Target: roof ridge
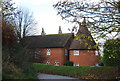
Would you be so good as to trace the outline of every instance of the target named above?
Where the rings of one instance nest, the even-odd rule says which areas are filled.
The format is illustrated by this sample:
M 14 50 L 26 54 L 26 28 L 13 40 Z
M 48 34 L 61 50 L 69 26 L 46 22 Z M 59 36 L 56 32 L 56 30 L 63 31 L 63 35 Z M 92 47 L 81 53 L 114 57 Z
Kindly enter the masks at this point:
M 65 33 L 63 34 L 58 34 L 48 35 L 42 36 L 40 35 L 36 36 L 32 36 L 26 37 L 26 41 L 31 41 L 31 44 L 29 44 L 29 47 L 33 48 L 37 47 L 36 48 L 40 47 L 38 48 L 49 47 L 64 47 L 65 46 L 67 42 L 69 42 L 68 38 L 69 40 L 71 36 L 72 38 L 73 33 Z
M 70 34 L 74 34 L 72 33 L 64 33 L 60 34 L 50 34 L 44 35 L 40 35 L 28 36 L 25 37 L 34 37 L 45 36 L 56 35 L 63 35 Z
M 60 34 L 48 34 L 44 36 L 55 35 L 62 35 L 69 34 L 73 34 L 71 33 L 64 33 Z

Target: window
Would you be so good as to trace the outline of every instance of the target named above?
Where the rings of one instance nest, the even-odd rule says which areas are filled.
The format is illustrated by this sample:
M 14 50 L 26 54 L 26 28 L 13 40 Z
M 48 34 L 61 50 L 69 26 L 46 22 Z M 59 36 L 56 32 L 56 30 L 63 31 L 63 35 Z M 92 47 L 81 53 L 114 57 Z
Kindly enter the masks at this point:
M 95 55 L 99 55 L 98 51 L 95 51 Z
M 65 49 L 65 55 L 68 55 L 68 51 L 69 50 Z
M 79 55 L 79 51 L 78 50 L 74 50 L 74 55 Z
M 55 66 L 59 66 L 59 62 L 57 61 L 55 61 Z
M 74 66 L 79 66 L 79 64 L 74 64 Z
M 46 54 L 49 55 L 50 55 L 50 49 L 47 49 Z
M 99 64 L 94 65 L 97 66 L 99 66 Z
M 37 48 L 35 51 L 35 56 L 34 57 L 35 59 L 39 59 L 39 56 L 40 52 Z
M 47 61 L 46 64 L 50 64 L 50 61 Z

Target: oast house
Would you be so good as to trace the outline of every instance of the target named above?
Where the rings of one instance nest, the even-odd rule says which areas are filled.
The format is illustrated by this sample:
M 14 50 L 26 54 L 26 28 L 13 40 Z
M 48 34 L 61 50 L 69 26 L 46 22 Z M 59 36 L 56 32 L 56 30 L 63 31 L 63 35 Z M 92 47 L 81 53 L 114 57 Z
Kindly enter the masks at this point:
M 59 27 L 59 29 L 58 34 L 56 34 L 46 35 L 43 28 L 42 31 L 41 35 L 35 36 L 29 36 L 25 38 L 27 42 L 28 48 L 33 55 L 34 57 L 34 61 L 37 62 L 41 62 L 45 64 L 56 65 L 64 65 L 66 61 L 72 61 L 74 64 L 74 66 L 94 66 L 98 64 L 98 56 L 97 51 L 95 47 L 96 44 L 90 32 L 87 27 L 85 19 L 84 19 L 80 26 L 76 35 L 75 35 L 72 33 L 62 33 L 61 27 Z M 41 56 L 44 58 L 39 58 L 39 56 Z M 41 59 L 45 58 L 44 59 L 44 60 Z

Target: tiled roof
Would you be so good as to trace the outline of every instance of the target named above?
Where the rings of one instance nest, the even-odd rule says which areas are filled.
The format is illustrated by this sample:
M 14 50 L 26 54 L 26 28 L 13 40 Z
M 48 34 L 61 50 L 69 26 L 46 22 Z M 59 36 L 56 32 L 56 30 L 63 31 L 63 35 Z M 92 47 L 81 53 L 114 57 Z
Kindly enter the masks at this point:
M 77 49 L 81 50 L 92 49 L 96 50 L 95 49 L 97 48 L 93 47 L 97 44 L 93 41 L 91 41 L 86 39 L 82 39 L 82 41 L 80 40 L 76 40 L 76 38 L 74 38 L 72 43 L 71 44 L 70 49 Z
M 82 49 L 80 50 L 86 49 L 84 50 L 90 49 L 95 50 L 96 48 L 94 47 L 96 44 L 92 36 L 91 35 L 91 34 L 87 27 L 85 20 L 84 20 L 81 25 L 78 31 L 76 37 L 77 35 L 77 40 L 72 33 L 60 34 L 44 35 L 34 36 L 30 36 L 25 38 L 26 44 L 27 44 L 29 48 L 58 48 L 62 47 L 71 49 L 80 49 L 78 50 Z
M 73 40 L 73 36 L 74 37 L 72 33 L 68 33 L 64 34 L 60 34 L 46 35 L 33 36 L 29 36 L 25 38 L 25 42 L 26 41 L 29 48 L 52 48 L 65 47 L 66 45 L 66 44 L 71 44 L 72 41 L 69 43 L 68 43 L 70 40 Z M 69 46 L 71 45 L 67 45 L 68 46 Z
M 70 49 L 96 49 L 95 46 L 96 44 L 91 34 L 86 25 L 81 25 L 78 31 L 76 36 L 79 38 L 76 39 L 75 37 L 70 47 Z M 84 24 L 85 24 L 85 23 L 84 22 Z

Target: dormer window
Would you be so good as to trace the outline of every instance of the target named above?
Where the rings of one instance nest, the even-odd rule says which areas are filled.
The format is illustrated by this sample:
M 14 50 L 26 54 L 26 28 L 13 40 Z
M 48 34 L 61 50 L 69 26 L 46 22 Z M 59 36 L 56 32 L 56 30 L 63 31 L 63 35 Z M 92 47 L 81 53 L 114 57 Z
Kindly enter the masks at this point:
M 46 55 L 50 55 L 50 49 L 47 49 L 46 51 Z

